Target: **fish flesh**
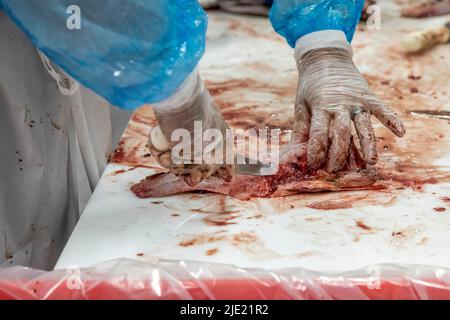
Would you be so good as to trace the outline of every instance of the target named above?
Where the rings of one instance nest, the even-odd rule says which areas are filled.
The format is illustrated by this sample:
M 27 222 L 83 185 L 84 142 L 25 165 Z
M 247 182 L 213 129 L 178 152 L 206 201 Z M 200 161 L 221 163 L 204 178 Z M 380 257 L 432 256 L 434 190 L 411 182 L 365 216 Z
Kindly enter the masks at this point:
M 242 176 L 242 175 L 234 177 L 232 181 L 228 182 L 218 177 L 211 177 L 194 186 L 190 186 L 181 178 L 170 173 L 161 173 L 154 175 L 148 177 L 139 183 L 131 187 L 132 192 L 139 198 L 155 198 L 182 193 L 203 191 L 232 196 L 240 200 L 249 200 L 256 197 L 266 198 L 283 197 L 301 193 L 306 193 L 332 191 L 380 189 L 385 187 L 380 184 L 374 184 L 377 180 L 376 176 L 366 171 L 356 171 L 354 172 L 343 172 L 338 175 L 330 175 L 324 174 L 320 176 L 301 176 L 297 174 L 283 180 L 282 176 L 277 175 L 270 177 Z
M 416 5 L 402 8 L 401 13 L 402 17 L 420 18 L 427 17 L 444 15 L 450 13 L 450 0 L 428 0 Z
M 376 183 L 378 178 L 375 170 L 366 166 L 352 140 L 346 165 L 341 172 L 334 174 L 327 173 L 323 170 L 312 170 L 307 166 L 306 143 L 288 146 L 285 150 L 290 150 L 282 155 L 277 174 L 270 176 L 256 176 L 236 175 L 229 181 L 225 181 L 215 175 L 194 186 L 187 184 L 183 178 L 170 173 L 161 173 L 150 176 L 131 187 L 131 191 L 139 198 L 153 198 L 182 193 L 202 191 L 228 195 L 241 200 L 249 200 L 255 197 L 271 198 L 288 196 L 300 193 L 334 191 L 354 190 L 377 189 L 384 188 L 383 184 Z

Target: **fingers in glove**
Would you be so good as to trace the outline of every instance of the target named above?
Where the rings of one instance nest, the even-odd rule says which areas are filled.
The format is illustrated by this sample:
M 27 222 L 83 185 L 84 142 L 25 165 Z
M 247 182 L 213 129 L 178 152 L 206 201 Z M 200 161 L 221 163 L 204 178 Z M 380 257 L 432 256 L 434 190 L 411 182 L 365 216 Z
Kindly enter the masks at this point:
M 147 144 L 151 155 L 155 158 L 160 165 L 165 168 L 171 168 L 173 163 L 171 157 L 171 152 L 169 148 L 169 143 L 165 137 L 159 126 L 155 126 L 157 127 L 152 128 L 149 135 L 148 144 Z
M 371 121 L 370 116 L 370 112 L 361 110 L 354 113 L 354 123 L 355 127 L 360 143 L 365 162 L 372 165 L 376 164 L 378 160 L 377 152 L 376 147 L 376 139 L 373 127 Z
M 372 98 L 366 101 L 366 107 L 370 110 L 372 114 L 376 116 L 381 123 L 388 128 L 395 134 L 399 137 L 403 137 L 406 131 L 404 126 L 402 122 L 396 113 L 391 109 L 385 105 L 377 98 Z
M 300 143 L 305 142 L 308 140 L 310 128 L 310 123 L 311 117 L 309 112 L 307 108 L 304 104 L 300 102 L 298 97 L 295 107 L 295 120 L 294 118 L 295 123 L 293 133 L 295 141 Z
M 351 118 L 349 112 L 345 108 L 334 113 L 334 121 L 333 126 L 331 131 L 332 141 L 328 155 L 329 155 L 329 159 L 327 167 L 327 172 L 334 172 L 338 171 L 342 169 L 346 163 L 347 158 L 351 139 Z
M 233 174 L 233 167 L 229 165 L 225 165 L 227 166 L 222 166 L 218 168 L 217 172 L 217 176 L 218 176 L 222 179 L 227 182 L 229 182 L 232 180 Z
M 184 181 L 190 186 L 194 186 L 200 183 L 203 179 L 203 172 L 199 169 L 201 168 L 195 168 L 191 170 L 190 171 L 188 174 L 184 174 L 183 177 Z
M 162 167 L 169 169 L 171 168 L 173 164 L 171 156 L 171 152 L 170 150 L 166 151 L 160 151 L 158 150 L 152 146 L 150 146 L 149 149 L 150 153 Z
M 204 164 L 206 165 L 189 165 L 184 167 L 182 173 L 182 175 L 186 183 L 191 186 L 194 186 L 207 179 L 213 175 L 218 169 L 218 166 L 212 165 L 208 165 Z
M 313 109 L 311 122 L 309 139 L 308 146 L 308 155 L 307 153 L 308 166 L 313 169 L 319 169 L 325 162 L 328 149 L 328 139 L 330 120 L 330 114 L 327 112 L 318 108 Z

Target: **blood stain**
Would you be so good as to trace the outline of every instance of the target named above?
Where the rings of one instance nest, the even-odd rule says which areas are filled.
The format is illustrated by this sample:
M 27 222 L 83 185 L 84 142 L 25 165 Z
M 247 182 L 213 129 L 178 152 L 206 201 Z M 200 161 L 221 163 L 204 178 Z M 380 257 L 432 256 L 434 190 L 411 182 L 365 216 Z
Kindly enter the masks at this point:
M 206 251 L 206 255 L 210 256 L 215 255 L 218 253 L 218 249 L 216 248 L 212 249 Z
M 450 204 L 450 197 L 442 197 L 441 200 L 448 204 L 449 206 Z
M 413 80 L 419 80 L 423 77 L 420 76 L 410 75 L 409 74 L 408 79 Z
M 359 220 L 356 221 L 356 226 L 364 230 L 368 231 L 372 231 L 372 228 L 366 225 L 363 221 Z
M 237 224 L 236 223 L 232 221 L 238 217 L 236 215 L 220 214 L 218 215 L 211 215 L 207 217 L 206 216 L 203 220 L 206 224 L 214 226 L 224 226 L 233 224 Z
M 220 235 L 217 233 L 210 234 L 212 233 L 208 234 L 198 235 L 186 240 L 179 243 L 179 246 L 186 247 L 195 246 L 193 245 L 198 245 L 220 241 L 226 239 L 226 235 Z

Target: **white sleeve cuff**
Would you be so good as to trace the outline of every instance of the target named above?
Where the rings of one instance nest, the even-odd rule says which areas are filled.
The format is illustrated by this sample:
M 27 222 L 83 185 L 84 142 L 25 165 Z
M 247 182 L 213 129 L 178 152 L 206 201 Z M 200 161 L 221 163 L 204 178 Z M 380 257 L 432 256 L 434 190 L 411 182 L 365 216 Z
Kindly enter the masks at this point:
M 166 111 L 166 112 L 178 109 L 186 104 L 187 101 L 191 100 L 194 96 L 198 96 L 204 89 L 204 85 L 199 75 L 198 65 L 188 76 L 171 96 L 162 101 L 152 104 L 153 108 L 162 112 Z
M 301 37 L 297 40 L 295 48 L 295 58 L 297 62 L 305 53 L 311 50 L 331 47 L 335 48 L 339 48 L 347 50 L 352 53 L 352 48 L 350 44 L 347 40 L 344 32 L 339 30 L 324 30 L 311 33 Z

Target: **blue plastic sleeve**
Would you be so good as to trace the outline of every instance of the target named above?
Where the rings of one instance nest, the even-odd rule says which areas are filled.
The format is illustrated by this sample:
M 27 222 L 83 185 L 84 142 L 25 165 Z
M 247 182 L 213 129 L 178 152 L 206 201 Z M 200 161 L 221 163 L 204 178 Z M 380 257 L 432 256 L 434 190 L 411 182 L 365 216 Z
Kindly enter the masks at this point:
M 0 6 L 30 38 L 34 45 L 76 80 L 105 98 L 113 104 L 126 109 L 134 109 L 146 103 L 151 103 L 163 100 L 171 95 L 196 66 L 204 52 L 206 35 L 207 15 L 196 0 L 180 0 L 174 1 L 158 0 L 0 0 Z M 80 10 L 71 10 L 75 4 Z M 79 16 L 80 28 L 76 27 Z
M 295 47 L 296 41 L 301 37 L 310 33 L 325 30 L 340 30 L 345 33 L 348 41 L 351 42 L 355 31 L 356 26 L 361 16 L 364 4 L 364 0 L 318 0 L 314 1 L 308 0 L 274 0 L 270 13 L 270 20 L 276 32 L 285 37 L 291 47 Z

